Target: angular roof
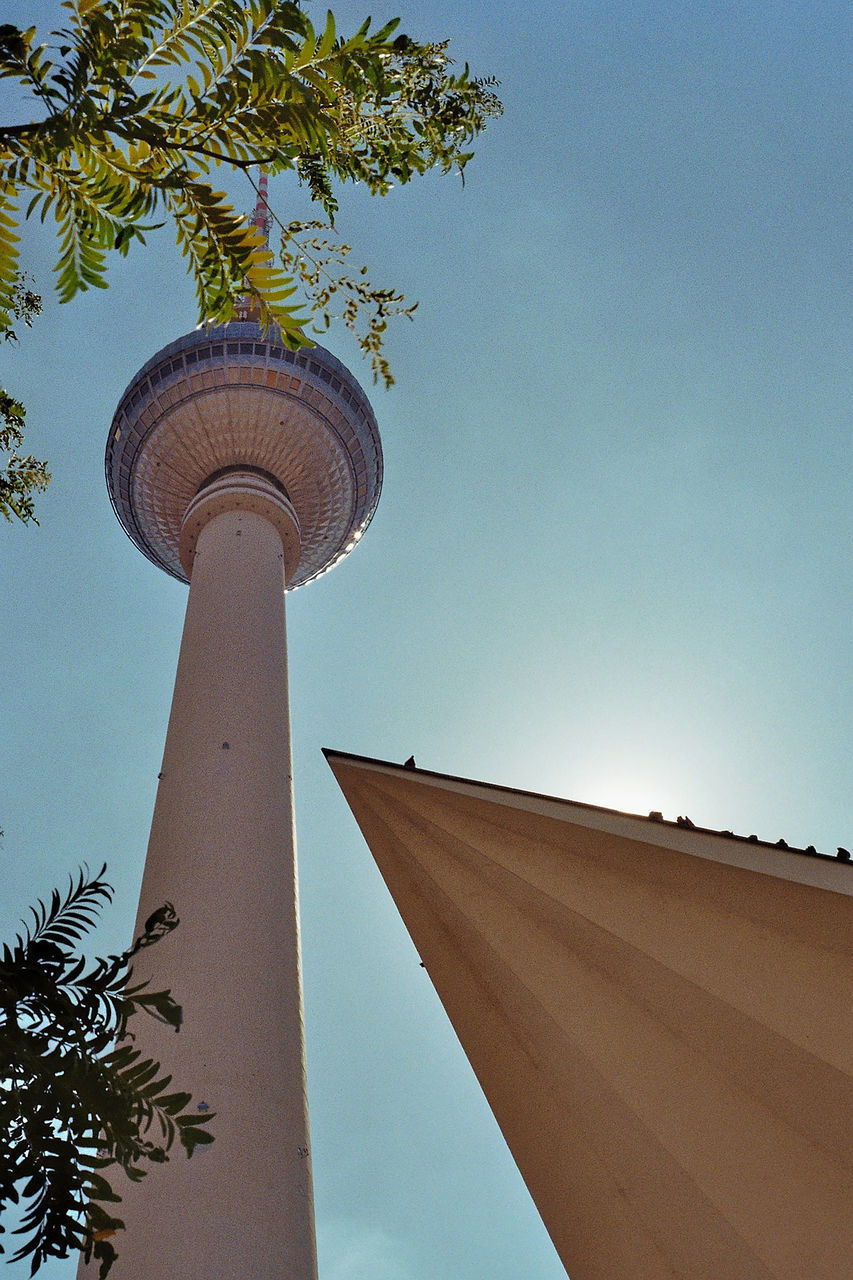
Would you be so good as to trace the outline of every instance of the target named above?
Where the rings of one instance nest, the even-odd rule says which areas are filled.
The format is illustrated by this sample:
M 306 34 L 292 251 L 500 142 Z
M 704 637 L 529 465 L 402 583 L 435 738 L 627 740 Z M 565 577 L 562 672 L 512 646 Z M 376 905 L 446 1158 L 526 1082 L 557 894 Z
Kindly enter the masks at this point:
M 667 823 L 337 753 L 325 753 L 459 1037 L 571 1280 L 839 1280 L 853 1255 L 853 1215 L 850 1211 L 853 1076 L 850 996 L 853 942 L 853 876 L 849 864 Z

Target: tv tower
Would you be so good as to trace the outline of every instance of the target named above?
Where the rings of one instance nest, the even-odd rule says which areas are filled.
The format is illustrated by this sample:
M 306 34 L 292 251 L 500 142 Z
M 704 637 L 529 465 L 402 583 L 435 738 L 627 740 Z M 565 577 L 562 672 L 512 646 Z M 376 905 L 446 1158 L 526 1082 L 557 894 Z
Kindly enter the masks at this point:
M 379 431 L 367 397 L 347 369 L 322 346 L 293 353 L 273 330 L 263 333 L 247 300 L 240 321 L 198 329 L 163 348 L 140 369 L 121 398 L 106 444 L 106 478 L 119 522 L 144 556 L 191 587 L 139 905 L 139 923 L 167 899 L 175 904 L 181 926 L 152 950 L 140 953 L 134 976 L 173 989 L 185 1012 L 180 1036 L 152 1020 L 134 1029 L 139 1047 L 163 1063 L 201 1108 L 215 1110 L 215 1141 L 186 1160 L 179 1156 L 124 1192 L 120 1213 L 126 1224 L 113 1274 L 120 1280 L 315 1280 L 317 1272 L 306 1086 L 284 594 L 327 571 L 352 549 L 365 531 L 379 500 L 383 466 Z M 252 222 L 269 231 L 264 174 Z

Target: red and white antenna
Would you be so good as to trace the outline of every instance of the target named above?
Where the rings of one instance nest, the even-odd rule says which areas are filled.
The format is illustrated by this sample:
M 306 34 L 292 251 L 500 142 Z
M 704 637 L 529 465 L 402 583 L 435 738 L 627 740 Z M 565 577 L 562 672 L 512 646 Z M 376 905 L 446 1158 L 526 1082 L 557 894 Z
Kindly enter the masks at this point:
M 273 221 L 268 204 L 268 179 L 266 170 L 260 165 L 256 204 L 249 222 L 259 230 L 263 238 L 266 249 L 269 250 L 269 237 Z M 240 321 L 258 321 L 260 317 L 260 309 L 257 298 L 252 293 L 247 293 L 238 299 L 234 312 L 234 319 Z
M 251 220 L 252 224 L 256 226 L 261 231 L 268 246 L 272 220 L 267 201 L 268 189 L 268 180 L 266 171 L 262 166 L 260 169 L 256 205 Z

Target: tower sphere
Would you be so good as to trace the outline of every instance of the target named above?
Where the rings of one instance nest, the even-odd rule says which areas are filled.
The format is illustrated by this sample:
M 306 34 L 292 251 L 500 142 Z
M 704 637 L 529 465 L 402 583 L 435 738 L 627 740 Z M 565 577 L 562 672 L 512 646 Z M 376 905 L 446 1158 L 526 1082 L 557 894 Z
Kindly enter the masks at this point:
M 384 463 L 377 423 L 366 395 L 352 375 L 330 352 L 319 346 L 295 352 L 285 347 L 275 329 L 264 333 L 255 322 L 241 321 L 215 327 L 202 327 L 167 345 L 139 370 L 122 396 L 110 429 L 105 458 L 107 484 L 117 517 L 133 542 L 151 560 L 180 581 L 189 581 L 193 540 L 188 526 L 203 490 L 208 506 L 233 481 L 242 487 L 238 505 L 269 512 L 278 506 L 283 531 L 292 530 L 287 585 L 292 590 L 331 568 L 358 542 L 378 505 Z

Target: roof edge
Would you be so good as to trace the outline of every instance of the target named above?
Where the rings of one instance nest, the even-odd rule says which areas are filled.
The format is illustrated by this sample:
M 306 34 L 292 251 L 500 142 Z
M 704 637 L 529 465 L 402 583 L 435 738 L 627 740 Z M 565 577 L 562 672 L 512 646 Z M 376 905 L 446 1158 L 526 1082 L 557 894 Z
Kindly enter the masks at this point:
M 401 773 L 432 785 L 475 794 L 486 791 L 486 798 L 512 806 L 533 808 L 540 813 L 566 821 L 568 810 L 576 824 L 610 831 L 646 843 L 666 846 L 685 853 L 837 892 L 853 895 L 853 877 L 847 874 L 853 865 L 831 855 L 785 845 L 696 825 L 685 819 L 680 822 L 633 813 L 498 784 L 471 779 L 323 747 L 323 754 L 331 768 L 334 760 L 382 772 Z M 637 830 L 628 829 L 636 823 Z

